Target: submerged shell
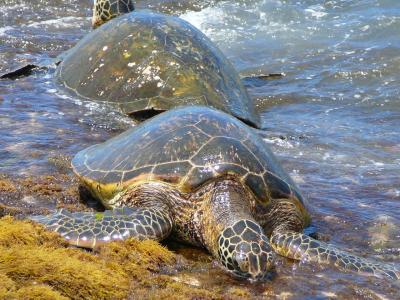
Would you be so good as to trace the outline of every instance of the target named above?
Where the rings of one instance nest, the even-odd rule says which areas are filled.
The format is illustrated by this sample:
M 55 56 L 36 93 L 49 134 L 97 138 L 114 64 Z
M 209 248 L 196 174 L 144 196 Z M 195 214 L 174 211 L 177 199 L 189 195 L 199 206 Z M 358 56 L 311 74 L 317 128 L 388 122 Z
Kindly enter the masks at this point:
M 228 175 L 237 179 L 251 190 L 260 203 L 268 204 L 271 199 L 284 198 L 290 198 L 294 195 L 302 202 L 302 198 L 289 176 L 281 167 L 263 140 L 252 129 L 233 117 L 222 112 L 202 106 L 193 106 L 168 111 L 153 118 L 101 144 L 92 146 L 78 153 L 72 161 L 74 171 L 92 188 L 94 193 L 106 202 L 119 191 L 149 181 L 161 181 L 172 185 L 183 192 L 192 192 L 207 182 Z
M 57 71 L 57 80 L 67 88 L 84 98 L 107 102 L 118 107 L 124 112 L 131 115 L 145 111 L 164 111 L 176 106 L 189 105 L 206 105 L 222 110 L 255 127 L 259 127 L 259 119 L 255 112 L 254 107 L 233 66 L 222 53 L 204 34 L 184 20 L 176 17 L 148 12 L 133 12 L 113 19 L 89 34 L 65 55 Z

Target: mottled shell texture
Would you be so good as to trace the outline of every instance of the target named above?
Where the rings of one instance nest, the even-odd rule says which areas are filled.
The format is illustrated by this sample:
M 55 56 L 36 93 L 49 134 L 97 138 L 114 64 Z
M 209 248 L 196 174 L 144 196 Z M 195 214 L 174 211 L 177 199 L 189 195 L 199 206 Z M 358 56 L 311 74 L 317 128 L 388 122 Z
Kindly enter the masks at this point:
M 65 55 L 56 73 L 57 79 L 60 83 L 83 98 L 105 102 L 118 107 L 125 113 L 130 114 L 151 110 L 163 111 L 175 107 L 185 105 L 201 105 L 210 106 L 229 113 L 255 127 L 259 127 L 259 118 L 255 112 L 254 107 L 233 66 L 217 47 L 202 33 L 186 21 L 176 17 L 148 12 L 132 12 L 111 20 L 89 34 Z

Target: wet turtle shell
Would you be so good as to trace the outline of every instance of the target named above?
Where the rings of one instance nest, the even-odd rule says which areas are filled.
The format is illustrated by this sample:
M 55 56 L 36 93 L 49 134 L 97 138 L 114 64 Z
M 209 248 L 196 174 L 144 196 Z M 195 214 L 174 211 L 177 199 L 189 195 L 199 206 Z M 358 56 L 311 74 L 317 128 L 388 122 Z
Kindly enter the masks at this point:
M 229 113 L 255 127 L 259 127 L 259 120 L 254 110 L 253 104 L 241 82 L 239 77 L 233 66 L 216 46 L 202 33 L 190 24 L 179 18 L 145 11 L 126 14 L 109 21 L 86 36 L 64 56 L 56 72 L 57 80 L 68 89 L 73 91 L 80 96 L 91 100 L 102 101 L 118 106 L 123 112 L 139 119 L 177 106 L 188 105 L 204 105 L 213 107 Z
M 186 193 L 194 192 L 205 183 L 225 177 L 234 178 L 249 188 L 261 204 L 266 205 L 273 199 L 284 198 L 292 199 L 296 198 L 300 200 L 299 206 L 303 207 L 303 199 L 287 173 L 283 170 L 266 144 L 253 130 L 232 116 L 217 110 L 202 106 L 191 106 L 167 111 L 101 144 L 92 146 L 78 153 L 72 161 L 74 171 L 86 184 L 95 196 L 103 201 L 104 205 L 118 193 L 137 185 L 151 181 L 163 182 L 174 186 L 180 191 Z

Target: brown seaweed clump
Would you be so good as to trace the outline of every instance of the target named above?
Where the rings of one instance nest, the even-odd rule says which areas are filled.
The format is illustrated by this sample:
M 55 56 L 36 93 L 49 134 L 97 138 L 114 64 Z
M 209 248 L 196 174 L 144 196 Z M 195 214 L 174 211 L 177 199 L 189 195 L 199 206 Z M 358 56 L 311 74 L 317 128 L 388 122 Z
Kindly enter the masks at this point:
M 9 215 L 0 219 L 0 299 L 161 299 L 237 299 L 248 295 L 242 294 L 237 291 L 225 292 L 215 289 L 204 289 L 184 282 L 176 281 L 177 267 L 174 272 L 166 271 L 179 264 L 178 256 L 158 243 L 150 240 L 140 241 L 132 239 L 122 242 L 114 242 L 100 248 L 99 252 L 95 253 L 69 247 L 63 239 L 56 234 L 48 231 L 43 226 L 27 221 L 19 221 Z
M 0 190 L 1 192 L 10 193 L 15 193 L 17 190 L 15 186 L 12 182 L 12 181 L 7 178 L 6 176 L 2 175 L 0 175 Z
M 1 299 L 16 298 L 25 291 L 30 290 L 30 295 L 40 294 L 39 298 L 50 299 L 63 299 L 67 298 L 78 299 L 89 299 L 124 298 L 128 289 L 129 283 L 126 275 L 121 268 L 117 268 L 112 265 L 105 266 L 105 261 L 96 256 L 78 249 L 67 248 L 66 243 L 57 235 L 46 230 L 42 226 L 33 224 L 27 221 L 18 221 L 10 217 L 0 218 L 0 276 L 5 279 L 0 281 Z
M 21 177 L 14 177 L 7 174 L 0 174 L 0 216 L 9 215 L 19 215 L 42 214 L 57 208 L 66 208 L 71 211 L 77 211 L 88 210 L 88 207 L 83 203 L 81 199 L 94 201 L 88 195 L 80 186 L 78 180 L 71 174 L 62 174 L 56 173 L 54 174 L 37 176 Z

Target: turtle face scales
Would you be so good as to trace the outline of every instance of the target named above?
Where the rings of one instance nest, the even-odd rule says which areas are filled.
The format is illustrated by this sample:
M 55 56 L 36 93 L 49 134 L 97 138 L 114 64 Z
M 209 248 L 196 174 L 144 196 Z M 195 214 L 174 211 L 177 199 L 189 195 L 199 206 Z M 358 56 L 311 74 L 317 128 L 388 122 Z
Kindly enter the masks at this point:
M 134 5 L 132 0 L 94 0 L 92 23 L 93 28 L 96 28 L 106 22 L 113 18 L 123 14 L 128 13 L 134 10 Z
M 228 271 L 237 277 L 247 278 L 253 281 L 263 280 L 269 275 L 269 271 L 273 269 L 274 253 L 269 243 L 268 239 L 263 233 L 263 229 L 256 223 L 250 220 L 242 220 L 237 221 L 234 225 L 225 228 L 218 238 L 218 257 Z

